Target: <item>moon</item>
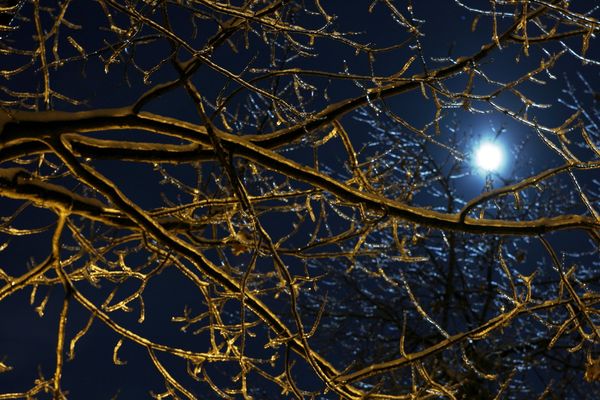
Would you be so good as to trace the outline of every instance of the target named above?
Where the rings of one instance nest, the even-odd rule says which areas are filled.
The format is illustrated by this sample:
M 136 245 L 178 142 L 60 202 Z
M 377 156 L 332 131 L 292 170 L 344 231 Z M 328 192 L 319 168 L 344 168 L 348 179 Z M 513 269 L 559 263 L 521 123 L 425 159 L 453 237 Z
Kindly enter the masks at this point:
M 486 171 L 491 172 L 498 170 L 502 163 L 503 157 L 503 153 L 501 148 L 496 144 L 489 142 L 485 142 L 480 145 L 476 152 L 476 164 L 482 169 Z

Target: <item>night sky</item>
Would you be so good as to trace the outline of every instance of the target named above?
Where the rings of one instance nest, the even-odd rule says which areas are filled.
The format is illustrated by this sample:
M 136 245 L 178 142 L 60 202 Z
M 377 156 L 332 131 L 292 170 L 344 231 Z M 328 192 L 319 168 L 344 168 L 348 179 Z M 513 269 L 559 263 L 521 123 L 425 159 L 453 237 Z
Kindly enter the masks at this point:
M 357 370 L 374 362 L 396 358 L 404 318 L 408 318 L 407 351 L 427 348 L 425 337 L 444 338 L 412 306 L 403 282 L 407 282 L 443 330 L 452 334 L 477 327 L 479 313 L 487 320 L 511 305 L 501 293 L 509 293 L 496 251 L 501 246 L 515 276 L 536 273 L 534 292 L 540 302 L 558 293 L 559 275 L 538 235 L 502 235 L 437 228 L 396 217 L 413 262 L 396 251 L 389 223 L 394 215 L 385 205 L 365 216 L 356 204 L 320 190 L 310 199 L 256 203 L 260 223 L 275 243 L 279 242 L 283 261 L 294 276 L 321 277 L 303 284 L 298 306 L 310 331 L 324 297 L 328 298 L 322 322 L 310 344 L 338 369 Z M 600 90 L 598 33 L 595 27 L 583 62 L 564 48 L 581 51 L 583 34 L 542 44 L 531 41 L 528 56 L 519 42 L 507 41 L 476 63 L 472 95 L 485 95 L 537 68 L 553 55 L 562 54 L 550 69 L 534 75 L 540 82 L 524 81 L 502 90 L 492 101 L 505 112 L 485 101 L 471 100 L 471 106 L 443 97 L 443 91 L 461 94 L 470 79 L 467 71 L 443 80 L 435 91 L 419 86 L 390 97 L 375 98 L 339 117 L 357 153 L 358 162 L 382 197 L 427 210 L 453 214 L 482 192 L 514 184 L 565 162 L 540 136 L 534 125 L 558 127 L 576 113 L 596 146 L 600 147 L 600 114 L 595 90 Z M 215 64 L 248 80 L 267 93 L 278 93 L 301 112 L 288 111 L 203 63 L 191 78 L 216 129 L 249 139 L 295 127 L 332 104 L 361 96 L 376 85 L 375 80 L 298 74 L 308 86 L 294 87 L 294 74 L 257 79 L 268 70 L 298 69 L 361 76 L 389 76 L 397 73 L 414 56 L 401 77 L 425 75 L 473 54 L 492 41 L 493 19 L 476 11 L 492 9 L 490 1 L 321 1 L 327 13 L 336 16 L 321 32 L 347 32 L 346 39 L 373 49 L 404 44 L 386 52 L 361 51 L 343 41 L 291 32 L 295 45 L 283 34 L 250 21 L 251 31 L 239 31 L 205 55 Z M 58 41 L 59 63 L 53 54 L 54 35 L 47 39 L 51 98 L 16 93 L 43 93 L 45 84 L 40 57 L 24 54 L 0 53 L 0 70 L 9 71 L 28 64 L 21 72 L 0 74 L 0 112 L 8 116 L 13 110 L 77 112 L 130 106 L 153 86 L 178 79 L 179 73 L 170 60 L 173 45 L 148 24 L 137 26 L 114 5 L 128 2 L 72 0 L 66 10 Z M 130 302 L 130 311 L 110 311 L 112 320 L 155 342 L 200 353 L 210 350 L 211 337 L 203 322 L 188 327 L 176 317 L 204 313 L 208 308 L 196 285 L 164 258 L 176 255 L 148 233 L 116 244 L 134 231 L 73 215 L 61 238 L 61 258 L 81 257 L 68 266 L 78 290 L 98 306 L 113 304 L 138 290 L 139 280 L 84 276 L 94 263 L 113 272 L 125 266 L 154 274 L 143 293 L 145 317 L 140 323 L 140 302 Z M 68 359 L 70 341 L 90 322 L 90 311 L 75 300 L 69 303 L 61 387 L 68 399 L 137 399 L 165 393 L 165 382 L 144 347 L 125 339 L 97 317 L 77 343 L 73 360 Z M 53 268 L 44 281 L 0 297 L 0 362 L 12 368 L 0 374 L 0 399 L 32 389 L 36 379 L 52 379 L 55 369 L 58 322 L 66 291 Z M 576 332 L 563 340 L 556 363 L 571 367 L 571 372 L 551 368 L 546 349 L 554 328 L 531 337 L 531 346 L 500 352 L 500 344 L 527 342 L 528 328 L 510 326 L 479 350 L 507 363 L 498 368 L 499 382 L 477 384 L 490 390 L 490 397 L 461 385 L 456 398 L 492 398 L 512 369 L 517 374 L 506 398 L 538 398 L 550 380 L 556 380 L 556 398 L 597 398 L 600 385 L 583 381 L 586 356 L 598 357 L 599 338 L 592 338 L 572 355 L 563 349 L 578 344 Z M 198 162 L 157 163 L 78 156 L 83 165 L 92 166 L 141 209 L 149 212 L 192 202 L 195 186 L 203 193 L 193 201 L 235 197 L 227 172 L 210 150 Z M 515 195 L 500 197 L 468 216 L 522 221 L 567 214 L 590 216 L 600 203 L 599 154 L 567 122 L 572 156 L 597 164 L 550 178 Z M 17 278 L 49 258 L 58 215 L 50 207 L 16 198 L 3 180 L 0 198 L 0 289 L 10 287 L 6 276 Z M 172 235 L 201 249 L 207 259 L 240 279 L 256 253 L 227 240 L 232 226 L 241 234 L 255 235 L 248 215 L 228 204 L 198 208 L 187 217 L 207 222 L 192 235 L 184 230 Z M 15 159 L 8 134 L 46 135 L 47 121 L 28 127 L 1 117 L 0 169 L 20 167 L 72 192 L 120 208 L 72 174 L 52 151 L 41 156 L 43 141 L 23 141 L 30 151 Z M 332 126 L 326 124 L 273 151 L 348 185 L 356 185 L 340 135 L 324 141 Z M 229 19 L 201 1 L 193 25 L 189 1 L 157 2 L 137 1 L 130 6 L 160 25 L 167 9 L 173 32 L 199 50 L 220 30 L 210 16 Z M 600 286 L 598 244 L 582 228 L 545 234 L 567 269 L 574 265 L 578 292 L 596 294 Z M 317 185 L 259 166 L 240 153 L 228 159 L 250 197 L 287 190 L 312 191 Z M 1 48 L 36 50 L 35 1 L 23 1 L 2 14 Z M 280 288 L 272 255 L 263 247 L 256 260 L 256 285 L 265 290 L 264 301 L 292 327 L 288 291 Z M 196 106 L 182 86 L 144 104 L 142 111 L 194 124 L 204 124 Z M 181 145 L 185 140 L 140 129 L 113 129 L 72 130 L 89 138 Z M 258 323 L 253 336 L 247 335 L 246 354 L 255 358 L 278 356 L 265 370 L 277 376 L 285 370 L 285 347 L 265 349 L 275 335 Z M 203 378 L 196 382 L 186 371 L 186 361 L 157 352 L 160 362 L 196 399 L 223 399 Z M 285 21 L 316 31 L 324 25 L 316 2 L 284 3 Z M 301 357 L 291 352 L 296 382 L 319 399 L 336 398 Z M 497 171 L 482 171 L 475 163 L 476 148 L 483 142 L 495 142 L 505 155 Z M 240 372 L 235 362 L 205 363 L 206 371 L 218 387 L 239 387 L 231 378 Z M 253 371 L 248 376 L 255 398 L 294 398 Z M 312 245 L 314 232 L 321 238 L 364 228 L 373 232 L 308 250 L 304 257 L 294 256 L 292 250 Z M 39 1 L 40 25 L 49 33 L 62 2 Z M 393 393 L 411 376 L 410 368 L 381 380 L 381 393 Z M 498 4 L 497 30 L 501 33 L 515 22 L 508 12 L 521 6 Z M 571 9 L 597 21 L 600 12 L 585 1 L 572 1 Z M 562 33 L 577 26 L 551 17 L 539 22 Z M 239 320 L 239 301 L 223 302 L 222 313 L 233 321 Z M 417 39 L 390 9 L 392 4 L 422 32 Z M 100 257 L 76 239 L 81 234 L 92 247 L 115 246 Z M 320 257 L 319 252 L 349 253 L 361 247 L 364 239 L 364 255 Z M 400 271 L 393 286 L 376 273 L 382 271 Z M 377 379 L 367 378 L 355 387 L 366 391 L 378 387 Z M 437 303 L 455 284 L 457 294 L 451 304 Z M 448 270 L 452 256 L 466 274 L 453 276 Z M 544 106 L 525 109 L 520 94 Z M 191 59 L 188 49 L 175 51 L 181 62 Z M 54 398 L 50 389 L 31 396 L 39 399 Z M 428 130 L 421 136 L 398 122 Z M 223 112 L 216 104 L 234 91 Z M 110 9 L 115 27 L 111 31 L 104 8 Z M 322 209 L 332 216 L 317 227 Z M 214 282 L 209 289 L 216 299 L 222 292 Z M 531 38 L 541 31 L 530 21 Z M 532 120 L 530 127 L 510 113 Z M 439 381 L 452 380 L 446 372 L 440 372 Z M 257 2 L 250 9 L 259 9 L 271 2 Z M 551 137 L 551 142 L 561 149 L 561 138 Z M 228 223 L 222 216 L 227 206 L 231 211 Z M 495 293 L 488 305 L 484 300 L 489 291 Z M 530 11 L 544 2 L 530 1 Z M 438 115 L 437 101 L 447 104 Z M 159 246 L 162 257 L 148 249 Z M 432 361 L 430 371 L 443 368 Z

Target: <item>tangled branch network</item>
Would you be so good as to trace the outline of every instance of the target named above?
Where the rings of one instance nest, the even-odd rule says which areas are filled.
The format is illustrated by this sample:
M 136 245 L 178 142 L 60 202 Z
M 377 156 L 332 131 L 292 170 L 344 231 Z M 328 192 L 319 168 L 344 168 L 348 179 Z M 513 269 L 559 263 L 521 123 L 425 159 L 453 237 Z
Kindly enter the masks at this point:
M 176 399 L 550 399 L 596 399 L 600 393 L 600 43 L 600 8 L 594 2 L 558 0 L 385 0 L 337 2 L 314 0 L 7 0 L 0 4 L 0 399 L 135 398 Z

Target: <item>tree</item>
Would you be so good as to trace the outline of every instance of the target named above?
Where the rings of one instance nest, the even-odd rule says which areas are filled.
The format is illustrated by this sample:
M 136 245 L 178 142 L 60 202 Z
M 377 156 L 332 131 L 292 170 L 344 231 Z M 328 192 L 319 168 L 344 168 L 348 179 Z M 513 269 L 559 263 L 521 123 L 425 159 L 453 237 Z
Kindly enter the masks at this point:
M 93 2 L 23 0 L 2 2 L 0 111 L 1 283 L 0 399 L 141 396 L 150 391 L 154 398 L 365 398 L 380 399 L 597 398 L 600 378 L 599 261 L 600 112 L 597 104 L 599 8 L 582 1 L 516 0 L 417 2 L 410 0 L 364 2 L 189 0 L 100 0 Z M 499 171 L 483 171 L 474 164 L 477 143 L 503 145 L 507 157 Z M 30 320 L 31 308 L 40 316 Z

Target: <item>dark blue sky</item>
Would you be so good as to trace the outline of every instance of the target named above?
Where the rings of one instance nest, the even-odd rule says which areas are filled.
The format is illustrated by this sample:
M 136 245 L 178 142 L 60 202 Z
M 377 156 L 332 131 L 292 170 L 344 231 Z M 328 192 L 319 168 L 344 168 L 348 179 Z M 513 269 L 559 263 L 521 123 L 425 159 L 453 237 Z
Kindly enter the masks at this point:
M 429 132 L 437 143 L 419 138 L 381 110 L 385 110 L 420 129 L 437 117 L 432 91 L 416 89 L 381 100 L 339 118 L 350 135 L 364 171 L 376 164 L 381 171 L 391 170 L 383 194 L 414 205 L 452 214 L 486 189 L 508 185 L 565 162 L 528 127 L 483 101 L 472 101 L 472 108 L 450 105 L 443 110 L 440 134 Z M 416 41 L 381 2 L 368 11 L 371 2 L 355 1 L 322 2 L 327 11 L 338 18 L 326 30 L 353 33 L 346 38 L 376 49 L 407 42 L 393 51 L 369 53 L 327 38 L 316 37 L 307 57 L 292 57 L 299 49 L 276 47 L 285 38 L 272 35 L 278 67 L 362 75 L 388 76 L 401 69 L 410 57 L 416 57 L 403 76 L 428 73 L 477 52 L 491 41 L 492 18 L 481 17 L 452 0 L 435 0 L 397 3 L 404 15 L 411 15 L 422 34 Z M 171 50 L 168 40 L 153 40 L 157 32 L 146 26 L 132 35 L 137 44 L 124 48 L 117 62 L 106 64 L 119 38 L 107 29 L 107 19 L 99 2 L 74 1 L 64 16 L 82 29 L 65 29 L 59 41 L 63 62 L 51 69 L 51 84 L 56 93 L 81 101 L 72 105 L 54 96 L 50 108 L 66 112 L 129 106 L 152 86 L 178 78 L 177 72 L 168 60 L 145 80 L 139 69 L 148 69 L 168 58 Z M 0 393 L 26 391 L 40 374 L 49 379 L 54 372 L 57 323 L 65 292 L 60 284 L 40 285 L 34 297 L 29 287 L 0 301 L 0 360 L 14 369 L 0 375 Z M 112 352 L 120 337 L 97 319 L 78 343 L 75 360 L 64 363 L 62 386 L 72 399 L 134 399 L 165 391 L 163 379 L 152 364 L 145 349 L 125 341 L 117 356 L 127 364 L 115 367 Z M 206 192 L 225 197 L 226 175 L 214 162 L 207 162 L 201 172 L 192 164 L 175 167 L 110 160 L 92 160 L 94 167 L 112 181 L 129 198 L 145 210 L 166 206 L 165 199 L 183 204 L 191 197 L 167 176 L 190 185 L 202 179 Z M 209 334 L 182 332 L 172 319 L 188 307 L 196 314 L 206 310 L 195 286 L 171 266 L 150 282 L 144 293 L 146 320 L 138 325 L 139 309 L 111 314 L 120 323 L 159 343 L 206 352 Z M 588 90 L 600 87 L 598 64 L 584 65 L 568 53 L 550 70 L 555 79 L 542 73 L 545 84 L 524 82 L 516 88 L 537 103 L 551 104 L 550 108 L 530 109 L 527 117 L 549 127 L 559 126 L 574 113 L 573 107 L 596 111 L 596 98 Z M 560 42 L 542 46 L 531 45 L 528 57 L 514 42 L 494 51 L 478 62 L 473 93 L 483 95 L 539 66 L 541 61 L 563 50 Z M 209 58 L 217 64 L 248 79 L 256 78 L 263 69 L 274 68 L 269 48 L 260 36 L 250 31 L 247 46 L 242 32 L 212 52 Z M 534 219 L 555 211 L 583 214 L 587 212 L 568 177 L 551 180 L 543 190 L 523 193 L 524 207 L 519 213 L 506 212 L 516 219 Z M 53 228 L 23 237 L 2 229 L 0 242 L 9 244 L 0 254 L 0 268 L 11 276 L 19 276 L 49 255 Z M 276 112 L 271 103 L 242 89 L 228 104 L 226 118 L 239 119 L 235 134 L 266 134 L 278 128 Z M 306 142 L 325 136 L 321 130 L 298 145 L 288 146 L 282 155 L 308 166 L 321 165 L 322 171 L 342 182 L 350 177 L 344 146 L 335 139 L 315 150 Z M 374 84 L 369 80 L 331 79 L 307 75 L 304 80 L 315 87 L 313 97 L 304 104 L 307 115 L 339 101 L 360 96 Z M 457 250 L 464 265 L 482 272 L 449 279 L 450 283 L 484 277 L 486 265 L 498 262 L 493 253 L 500 240 L 486 236 L 478 248 L 478 235 L 456 234 Z M 327 258 L 305 261 L 286 255 L 285 262 L 296 275 L 309 268 L 313 274 L 331 274 L 332 288 L 320 288 L 314 298 L 301 299 L 312 316 L 315 300 L 328 290 L 337 305 L 353 290 L 343 286 L 338 275 L 351 262 L 335 260 L 332 273 Z M 322 344 L 335 339 L 320 331 L 316 338 L 323 352 L 346 365 L 370 343 L 373 325 L 364 321 L 364 343 L 357 339 L 357 353 L 348 353 L 351 328 L 360 331 L 361 318 L 338 322 L 332 309 L 331 326 L 338 326 L 344 346 Z M 549 235 L 549 240 L 559 248 L 565 265 L 571 258 L 598 269 L 597 250 L 583 233 L 571 231 Z M 240 87 L 229 78 L 202 64 L 192 78 L 210 113 L 217 102 Z M 197 124 L 201 122 L 194 104 L 181 87 L 149 103 L 143 110 Z M 171 5 L 169 11 L 174 33 L 200 49 L 216 32 L 216 23 L 198 18 L 195 39 L 187 8 Z M 7 79 L 0 78 L 0 98 L 7 109 L 12 91 L 41 92 L 44 84 L 38 57 L 28 69 Z M 24 2 L 10 23 L 15 29 L 2 34 L 3 46 L 34 46 L 33 3 Z M 276 201 L 262 209 L 260 220 L 275 241 L 284 237 L 302 213 L 308 222 L 308 211 L 279 213 Z M 506 152 L 503 167 L 499 172 L 485 175 L 472 162 L 477 142 L 496 140 Z M 520 257 L 519 249 L 525 247 L 527 261 L 514 270 L 528 275 L 550 260 L 539 241 L 516 239 L 510 244 L 513 260 Z M 28 205 L 14 221 L 5 220 L 4 228 L 34 229 L 55 224 L 55 213 Z M 160 359 L 198 399 L 219 399 L 206 382 L 195 382 L 185 372 L 185 363 L 159 355 Z M 134 291 L 138 283 L 100 282 L 97 287 L 82 280 L 76 287 L 100 305 L 116 286 L 119 299 Z M 182 140 L 140 131 L 105 130 L 89 134 L 95 138 L 179 144 Z M 431 245 L 412 244 L 416 256 L 439 255 L 444 279 L 450 252 L 436 250 L 455 237 L 422 228 L 422 235 L 431 235 Z M 67 329 L 67 343 L 85 326 L 91 313 L 72 300 Z M 597 208 L 598 169 L 576 172 L 578 180 Z M 140 266 L 148 260 L 149 252 L 133 250 L 127 242 L 108 254 L 109 261 L 117 263 L 119 250 L 128 251 L 127 263 Z M 206 367 L 216 383 L 228 386 L 238 367 L 217 363 Z M 245 266 L 250 260 L 249 253 L 222 256 L 220 247 L 206 250 L 207 257 L 226 268 L 225 260 Z M 295 373 L 305 389 L 322 390 L 315 376 L 297 356 Z M 270 333 L 261 325 L 254 339 L 248 337 L 248 353 L 258 357 L 271 353 L 263 352 Z M 316 30 L 323 23 L 311 2 L 308 15 L 300 10 L 289 21 Z M 412 264 L 406 267 L 412 283 L 423 283 L 416 293 L 426 296 L 437 276 L 422 277 L 420 269 Z M 387 292 L 380 283 L 363 284 L 359 281 L 354 290 L 385 304 Z M 347 224 L 345 204 L 332 202 L 339 213 L 322 230 L 338 235 Z M 516 94 L 508 90 L 493 101 L 520 115 L 523 105 Z M 467 85 L 468 73 L 444 80 L 439 89 L 459 92 Z M 394 180 L 412 179 L 409 174 L 423 174 L 411 195 L 395 189 Z M 255 398 L 280 398 L 278 387 L 262 378 Z M 11 69 L 23 64 L 29 55 L 0 55 L 0 69 Z M 117 238 L 127 234 L 125 230 L 85 225 L 94 234 Z M 443 327 L 453 332 L 469 327 L 470 319 L 456 310 L 458 317 Z M 2 218 L 8 218 L 24 202 L 1 198 Z M 256 87 L 273 92 L 291 81 L 257 80 Z M 390 266 L 391 259 L 365 260 L 355 261 L 375 270 Z M 80 183 L 67 176 L 52 181 L 75 191 L 82 191 Z M 506 201 L 486 211 L 499 218 L 516 202 Z M 244 181 L 251 196 L 263 193 L 266 182 Z M 387 233 L 370 237 L 374 251 L 384 252 L 375 241 L 394 243 Z M 595 158 L 587 146 L 572 146 L 575 154 L 586 159 Z M 129 18 L 113 10 L 116 26 L 129 27 Z M 309 237 L 315 225 L 299 223 L 298 236 Z M 287 182 L 282 174 L 271 173 L 267 183 L 272 186 Z M 52 174 L 51 167 L 61 161 L 49 154 L 42 173 Z M 286 302 L 274 296 L 270 304 L 284 315 Z M 45 31 L 51 30 L 52 19 L 44 10 L 40 19 Z M 382 323 L 393 342 L 400 333 L 392 324 Z M 593 39 L 586 57 L 599 60 L 598 47 Z M 271 258 L 261 257 L 257 269 L 272 270 Z M 497 20 L 499 33 L 513 23 L 512 17 Z M 82 59 L 72 41 L 86 49 L 98 49 Z M 282 243 L 284 249 L 305 244 L 295 237 Z M 489 1 L 471 1 L 464 4 L 489 10 Z M 564 43 L 581 50 L 581 38 L 566 38 Z M 425 323 L 415 325 L 415 337 L 432 329 Z M 552 188 L 568 188 L 563 205 Z M 532 386 L 539 390 L 548 379 L 538 376 Z M 288 113 L 281 128 L 298 123 Z M 292 180 L 295 190 L 309 189 L 310 185 Z M 268 371 L 281 374 L 281 358 Z M 220 210 L 200 210 L 195 216 L 199 218 Z M 311 39 L 298 34 L 299 45 L 308 45 Z M 405 224 L 406 237 L 420 230 Z M 590 271 L 591 287 L 597 288 L 597 275 Z M 40 99 L 20 105 L 44 107 Z M 445 177 L 452 187 L 445 188 L 436 175 Z M 224 121 L 215 117 L 215 127 L 226 129 Z M 183 62 L 190 57 L 184 50 L 178 50 Z M 405 157 L 400 151 L 418 143 Z M 589 384 L 590 399 L 599 388 Z M 3 163 L 2 168 L 18 166 L 14 161 Z M 47 298 L 43 313 L 35 310 Z M 388 290 L 400 299 L 397 286 Z M 288 90 L 286 100 L 298 100 Z M 310 89 L 300 88 L 308 100 Z M 35 172 L 35 163 L 23 167 Z M 598 144 L 598 130 L 591 129 Z M 312 200 L 317 214 L 319 202 Z M 66 247 L 76 242 L 65 239 Z

